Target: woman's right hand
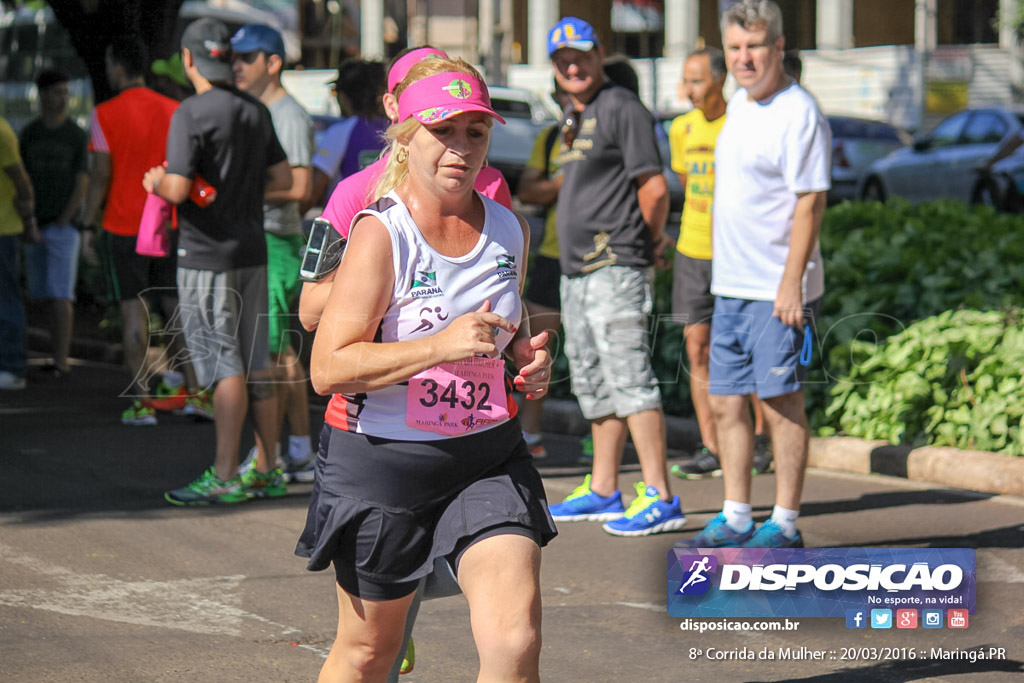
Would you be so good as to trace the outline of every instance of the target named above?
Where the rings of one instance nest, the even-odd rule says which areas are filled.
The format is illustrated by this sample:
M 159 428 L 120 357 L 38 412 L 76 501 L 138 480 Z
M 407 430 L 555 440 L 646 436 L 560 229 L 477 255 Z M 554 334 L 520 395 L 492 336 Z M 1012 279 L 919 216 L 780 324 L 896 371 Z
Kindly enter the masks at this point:
M 457 317 L 449 326 L 433 337 L 446 362 L 453 362 L 480 355 L 495 357 L 498 353 L 498 348 L 495 342 L 498 327 L 514 335 L 517 329 L 508 319 L 490 312 L 491 306 L 489 299 L 485 301 L 476 311 Z

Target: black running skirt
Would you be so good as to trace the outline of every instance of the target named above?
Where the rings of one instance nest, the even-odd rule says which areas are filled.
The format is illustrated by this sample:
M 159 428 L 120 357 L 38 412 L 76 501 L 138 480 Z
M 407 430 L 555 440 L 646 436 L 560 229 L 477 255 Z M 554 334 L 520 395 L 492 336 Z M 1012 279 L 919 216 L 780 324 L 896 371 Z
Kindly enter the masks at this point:
M 325 424 L 321 436 L 314 489 L 310 501 L 306 523 L 295 552 L 309 559 L 308 570 L 318 571 L 340 563 L 339 579 L 351 570 L 361 584 L 384 586 L 418 581 L 432 570 L 435 558 L 447 556 L 463 544 L 496 527 L 520 527 L 542 547 L 557 534 L 547 506 L 543 485 L 522 438 L 518 420 L 514 419 L 496 427 L 457 438 L 425 442 L 397 441 L 342 431 Z M 341 586 L 356 595 L 356 586 Z

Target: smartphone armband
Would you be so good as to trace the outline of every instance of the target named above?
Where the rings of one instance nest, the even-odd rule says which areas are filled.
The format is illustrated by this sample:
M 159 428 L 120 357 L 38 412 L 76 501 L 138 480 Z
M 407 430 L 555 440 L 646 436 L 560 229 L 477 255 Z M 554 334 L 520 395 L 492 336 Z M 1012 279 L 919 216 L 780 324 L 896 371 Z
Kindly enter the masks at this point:
M 302 260 L 299 275 L 302 280 L 308 282 L 316 282 L 322 279 L 337 267 L 343 255 L 347 241 L 326 219 L 319 217 L 314 219 Z

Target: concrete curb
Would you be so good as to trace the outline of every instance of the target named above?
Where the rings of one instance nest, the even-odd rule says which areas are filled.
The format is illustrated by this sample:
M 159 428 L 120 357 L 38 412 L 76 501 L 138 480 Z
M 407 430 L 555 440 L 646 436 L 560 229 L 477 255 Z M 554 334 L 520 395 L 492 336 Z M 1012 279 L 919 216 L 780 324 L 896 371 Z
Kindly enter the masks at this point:
M 906 478 L 913 481 L 928 482 L 969 490 L 1006 495 L 1024 496 L 1024 458 L 948 447 L 922 447 L 914 449 L 892 445 L 885 441 L 872 441 L 850 437 L 811 438 L 809 465 L 813 467 L 864 474 L 881 474 Z

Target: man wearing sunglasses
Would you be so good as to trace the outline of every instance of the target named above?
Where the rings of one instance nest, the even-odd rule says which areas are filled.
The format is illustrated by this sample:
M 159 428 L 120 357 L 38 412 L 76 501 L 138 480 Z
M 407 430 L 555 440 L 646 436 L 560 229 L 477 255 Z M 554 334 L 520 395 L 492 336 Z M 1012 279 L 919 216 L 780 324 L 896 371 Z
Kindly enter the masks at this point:
M 312 196 L 313 125 L 309 114 L 283 87 L 281 79 L 285 57 L 284 39 L 277 30 L 267 25 L 252 24 L 241 27 L 231 39 L 233 53 L 232 68 L 236 87 L 259 99 L 269 109 L 275 132 L 291 167 L 292 184 L 288 190 L 270 190 L 264 197 L 264 225 L 267 250 L 267 270 L 269 303 L 268 338 L 272 364 L 278 376 L 275 385 L 279 404 L 278 427 L 287 416 L 289 424 L 288 448 L 277 461 L 288 481 L 312 482 L 314 455 L 311 448 L 306 373 L 288 339 L 288 325 L 302 287 L 298 274 L 304 243 L 300 205 Z M 254 447 L 240 468 L 243 474 L 254 466 L 256 454 Z
M 562 314 L 573 389 L 585 417 L 591 420 L 594 449 L 593 471 L 566 500 L 550 507 L 555 521 L 605 521 L 604 530 L 616 536 L 639 536 L 679 529 L 686 523 L 677 497 L 672 496 L 666 474 L 665 424 L 660 394 L 651 361 L 647 319 L 652 309 L 652 267 L 656 254 L 668 244 L 664 228 L 670 206 L 651 114 L 634 94 L 605 80 L 603 72 L 604 52 L 591 26 L 581 19 L 566 16 L 549 33 L 549 51 L 558 85 L 567 92 L 577 113 L 571 128 L 579 127 L 561 160 L 564 177 L 557 202 L 557 229 L 560 248 Z M 618 488 L 618 470 L 625 441 L 630 433 L 638 453 L 645 482 L 636 483 L 637 498 L 625 509 Z

